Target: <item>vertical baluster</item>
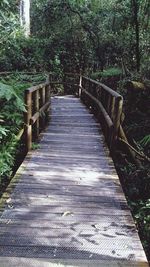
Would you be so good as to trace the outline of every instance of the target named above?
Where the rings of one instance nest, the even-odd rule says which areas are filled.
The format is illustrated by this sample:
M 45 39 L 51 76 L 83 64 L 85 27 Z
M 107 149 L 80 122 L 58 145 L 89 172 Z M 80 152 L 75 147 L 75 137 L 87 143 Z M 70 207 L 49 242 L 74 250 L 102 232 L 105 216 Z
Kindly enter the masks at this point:
M 50 102 L 50 84 L 47 84 L 45 87 L 45 100 L 46 104 L 48 102 Z M 45 114 L 45 118 L 46 124 L 49 122 L 50 116 L 50 107 L 46 110 Z
M 92 104 L 92 102 L 89 96 L 87 99 L 87 104 L 88 108 L 90 108 Z M 87 89 L 90 94 L 91 92 L 91 82 L 92 81 L 88 80 L 88 89 Z
M 35 95 L 35 112 L 39 112 L 39 90 L 36 90 Z M 35 138 L 37 139 L 39 135 L 39 117 L 38 117 L 35 123 Z
M 80 73 L 79 86 L 79 97 L 81 100 L 82 96 L 82 75 Z
M 29 90 L 25 90 L 25 98 L 26 112 L 24 114 L 25 131 L 25 142 L 27 150 L 27 152 L 31 149 L 32 143 L 32 126 L 30 122 L 30 120 L 32 116 L 32 94 Z
M 113 140 L 114 138 L 113 142 L 115 142 L 117 140 L 118 136 L 119 129 L 121 120 L 122 108 L 123 104 L 123 100 L 121 96 L 119 97 L 117 97 L 115 102 L 114 117 L 114 122 L 113 120 L 114 126 L 114 133 Z
M 45 98 L 46 100 L 45 95 L 45 87 L 46 86 L 42 87 L 41 92 L 41 107 L 43 107 L 45 103 Z M 45 113 L 44 111 L 42 115 L 41 113 L 41 122 L 42 130 L 45 126 Z
M 113 122 L 114 120 L 114 116 L 115 102 L 115 97 L 112 96 L 111 98 L 110 111 L 110 116 L 112 120 Z

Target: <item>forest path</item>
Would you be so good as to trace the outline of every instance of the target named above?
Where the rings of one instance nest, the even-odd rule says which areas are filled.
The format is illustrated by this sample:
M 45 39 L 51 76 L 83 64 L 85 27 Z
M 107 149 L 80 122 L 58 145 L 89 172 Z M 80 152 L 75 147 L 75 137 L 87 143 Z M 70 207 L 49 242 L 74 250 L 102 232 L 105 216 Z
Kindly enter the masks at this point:
M 141 267 L 148 266 L 145 255 L 130 212 L 112 160 L 106 145 L 100 128 L 94 117 L 80 101 L 78 98 L 71 96 L 64 96 L 62 97 L 53 97 L 51 107 L 51 121 L 46 131 L 42 134 L 38 149 L 29 153 L 12 181 L 3 197 L 5 204 L 1 209 L 0 226 L 0 267 L 39 267 L 62 266 L 75 267 L 86 266 L 117 267 L 134 266 Z

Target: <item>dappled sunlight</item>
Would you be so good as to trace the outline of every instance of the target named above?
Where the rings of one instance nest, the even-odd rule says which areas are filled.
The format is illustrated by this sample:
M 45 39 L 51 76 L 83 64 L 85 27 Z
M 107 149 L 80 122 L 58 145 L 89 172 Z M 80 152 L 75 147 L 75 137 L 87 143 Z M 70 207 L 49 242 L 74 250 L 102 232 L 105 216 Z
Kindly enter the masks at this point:
M 58 264 L 62 265 L 63 259 L 72 259 L 76 262 L 74 266 L 80 267 L 78 260 L 86 262 L 93 260 L 99 262 L 104 260 L 105 264 L 108 260 L 117 261 L 128 261 L 129 258 L 132 263 L 137 257 L 138 250 L 138 257 L 144 257 L 140 242 L 134 242 L 138 237 L 123 193 L 113 163 L 105 153 L 100 140 L 97 140 L 97 136 L 93 134 L 93 139 L 98 145 L 99 151 L 91 148 L 93 154 L 92 158 L 89 151 L 85 149 L 84 142 L 84 138 L 78 140 L 79 145 L 76 151 L 74 146 L 70 151 L 65 147 L 61 147 L 61 151 L 56 148 L 57 152 L 43 145 L 46 141 L 42 140 L 41 145 L 35 152 L 29 153 L 26 159 L 26 166 L 22 172 L 22 176 L 19 182 L 16 182 L 0 220 L 1 229 L 0 234 L 0 246 L 5 245 L 4 249 L 0 251 L 3 256 L 8 252 L 8 243 L 9 245 L 9 255 L 14 257 L 39 258 L 47 257 L 51 267 L 51 262 L 56 259 Z M 56 133 L 57 140 L 63 145 L 64 136 Z M 53 142 L 53 136 L 47 134 L 46 139 Z M 74 138 L 70 139 L 69 146 L 75 142 Z M 87 140 L 91 140 L 90 135 Z M 69 266 L 69 262 L 64 266 Z

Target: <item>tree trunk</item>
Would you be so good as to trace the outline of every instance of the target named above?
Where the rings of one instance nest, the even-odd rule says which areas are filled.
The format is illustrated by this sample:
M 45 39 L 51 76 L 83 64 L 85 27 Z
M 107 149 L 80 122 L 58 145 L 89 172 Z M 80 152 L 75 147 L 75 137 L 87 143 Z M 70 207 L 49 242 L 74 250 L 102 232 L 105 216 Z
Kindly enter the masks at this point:
M 139 40 L 139 28 L 138 13 L 138 4 L 137 0 L 132 0 L 133 16 L 133 20 L 135 29 L 136 43 L 135 47 L 136 61 L 136 68 L 138 72 L 140 69 L 140 55 Z
M 103 49 L 99 47 L 98 46 L 97 52 L 97 56 L 99 60 L 100 65 L 100 69 L 102 73 L 103 72 L 105 65 L 105 54 Z
M 20 18 L 21 26 L 23 26 L 25 30 L 25 35 L 28 37 L 30 34 L 30 0 L 20 0 Z

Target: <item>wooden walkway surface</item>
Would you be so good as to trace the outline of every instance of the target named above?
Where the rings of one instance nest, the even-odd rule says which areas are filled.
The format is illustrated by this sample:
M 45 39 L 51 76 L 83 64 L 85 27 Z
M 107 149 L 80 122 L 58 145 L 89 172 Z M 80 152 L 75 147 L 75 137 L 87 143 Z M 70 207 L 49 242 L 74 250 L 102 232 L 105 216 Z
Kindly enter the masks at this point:
M 41 139 L 39 149 L 29 153 L 7 190 L 3 197 L 2 202 L 5 201 L 3 210 L 1 206 L 0 229 L 0 267 L 42 267 L 59 266 L 78 267 L 82 266 L 86 267 L 90 266 L 113 267 L 136 266 L 141 267 L 148 266 L 145 255 L 124 196 L 114 165 L 104 142 L 102 133 L 92 114 L 89 113 L 80 100 L 72 96 L 52 97 L 52 111 L 50 124 Z

